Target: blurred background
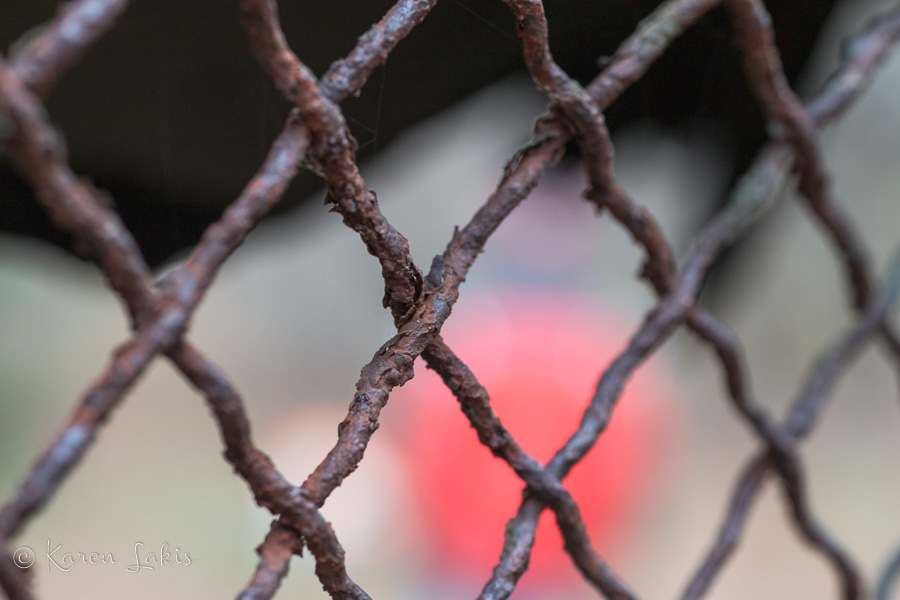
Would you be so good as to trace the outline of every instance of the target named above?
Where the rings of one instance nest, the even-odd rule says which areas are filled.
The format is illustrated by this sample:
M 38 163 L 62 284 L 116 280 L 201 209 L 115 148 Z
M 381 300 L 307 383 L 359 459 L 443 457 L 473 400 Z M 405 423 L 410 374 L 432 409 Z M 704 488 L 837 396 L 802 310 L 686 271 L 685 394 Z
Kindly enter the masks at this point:
M 248 489 L 223 460 L 217 430 L 203 401 L 164 360 L 157 360 L 100 434 L 98 441 L 46 509 L 12 543 L 33 547 L 39 597 L 106 598 L 221 597 L 235 594 L 250 578 L 271 516 L 253 505 Z M 576 425 L 578 403 L 588 399 L 604 362 L 621 349 L 655 299 L 636 275 L 643 255 L 623 231 L 580 199 L 586 185 L 577 164 L 564 161 L 499 229 L 473 268 L 444 334 L 492 392 L 499 412 L 528 451 L 543 461 Z M 381 271 L 355 235 L 321 205 L 321 190 L 288 214 L 263 223 L 228 262 L 195 317 L 188 337 L 229 374 L 246 399 L 256 442 L 294 482 L 300 483 L 334 443 L 361 368 L 394 332 L 389 314 L 381 308 Z M 729 407 L 718 368 L 709 351 L 686 332 L 679 332 L 642 367 L 628 386 L 607 447 L 599 445 L 597 466 L 574 471 L 571 483 L 598 549 L 642 598 L 670 597 L 681 590 L 715 535 L 740 468 L 759 446 Z M 521 490 L 467 429 L 431 372 L 419 368 L 416 379 L 393 395 L 362 464 L 322 509 L 346 549 L 349 574 L 375 598 L 475 597 L 488 576 Z M 129 336 L 122 308 L 94 267 L 40 242 L 6 235 L 0 238 L 0 497 L 8 497 L 90 380 L 103 368 L 113 347 Z M 782 415 L 820 353 L 853 322 L 841 271 L 828 244 L 797 201 L 787 196 L 762 231 L 721 276 L 713 308 L 743 340 L 757 397 L 776 415 Z M 425 267 L 492 191 L 508 158 L 525 143 L 546 102 L 525 76 L 503 79 L 405 133 L 361 166 L 388 219 L 408 237 L 415 262 Z M 803 448 L 813 509 L 873 578 L 900 539 L 897 517 L 900 447 L 897 379 L 888 360 L 873 345 L 841 380 L 821 424 Z M 900 61 L 892 60 L 852 111 L 823 136 L 837 196 L 847 203 L 881 268 L 898 240 L 897 159 L 900 154 Z M 728 178 L 715 131 L 673 134 L 646 124 L 618 130 L 616 174 L 628 192 L 655 215 L 682 254 Z M 792 526 L 776 485 L 769 484 L 753 512 L 737 552 L 709 593 L 713 599 L 835 597 L 836 580 L 821 558 L 806 549 Z M 533 566 L 512 598 L 596 597 L 565 559 L 552 528 L 541 528 Z M 809 96 L 835 65 L 839 40 L 888 2 L 856 1 L 835 12 L 800 87 Z M 47 546 L 73 552 L 113 552 L 119 565 L 77 567 L 66 574 L 47 567 Z M 324 598 L 310 558 L 294 558 L 281 595 Z M 125 571 L 139 541 L 142 553 L 178 548 L 195 562 L 132 574 Z M 263 114 L 261 127 L 276 132 L 284 116 Z M 465 524 L 487 518 L 477 539 L 466 537 Z M 361 125 L 377 130 L 378 113 Z M 160 136 L 173 126 L 160 117 Z

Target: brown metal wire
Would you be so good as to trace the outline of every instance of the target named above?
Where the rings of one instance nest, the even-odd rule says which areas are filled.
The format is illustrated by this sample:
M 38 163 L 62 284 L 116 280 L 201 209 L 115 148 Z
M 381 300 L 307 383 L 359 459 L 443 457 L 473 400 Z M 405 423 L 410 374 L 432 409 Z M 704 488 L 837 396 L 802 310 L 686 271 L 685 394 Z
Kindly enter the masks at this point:
M 900 338 L 886 318 L 900 291 L 900 259 L 880 283 L 873 278 L 865 242 L 830 188 L 817 133 L 855 101 L 900 36 L 900 5 L 877 17 L 846 46 L 843 62 L 820 94 L 805 105 L 798 100 L 784 78 L 767 13 L 760 0 L 668 0 L 642 22 L 592 83 L 582 87 L 557 66 L 549 51 L 546 20 L 540 0 L 504 0 L 514 14 L 527 68 L 554 105 L 536 123 L 533 141 L 511 158 L 497 187 L 465 228 L 457 230 L 426 276 L 412 260 L 406 238 L 388 222 L 354 162 L 356 148 L 338 104 L 362 88 L 373 71 L 436 4 L 436 0 L 401 0 L 361 38 L 353 51 L 318 80 L 290 48 L 280 27 L 275 0 L 239 0 L 241 17 L 253 52 L 278 88 L 294 107 L 261 168 L 218 221 L 209 227 L 188 258 L 161 280 L 154 282 L 134 240 L 102 193 L 70 170 L 63 145 L 41 103 L 58 77 L 127 10 L 128 0 L 76 0 L 67 4 L 11 61 L 0 57 L 0 116 L 12 125 L 0 145 L 32 186 L 48 214 L 99 264 L 130 316 L 134 335 L 115 350 L 107 366 L 79 398 L 72 412 L 0 512 L 0 585 L 9 598 L 34 598 L 26 572 L 15 568 L 8 544 L 84 456 L 102 426 L 155 356 L 165 355 L 205 397 L 219 426 L 226 458 L 248 485 L 256 501 L 278 518 L 257 550 L 261 560 L 240 599 L 272 598 L 287 573 L 290 557 L 309 549 L 322 587 L 335 599 L 369 598 L 346 572 L 343 548 L 318 509 L 361 462 L 391 391 L 413 377 L 413 362 L 421 356 L 455 395 L 483 445 L 509 465 L 527 486 L 518 511 L 508 524 L 502 555 L 479 599 L 507 599 L 527 568 L 539 515 L 552 509 L 574 565 L 604 598 L 631 599 L 637 597 L 592 547 L 578 506 L 562 482 L 607 428 L 627 377 L 683 324 L 710 346 L 723 371 L 732 404 L 761 444 L 741 472 L 720 531 L 681 597 L 703 597 L 739 539 L 750 508 L 767 475 L 777 476 L 797 530 L 831 565 L 847 599 L 865 597 L 863 577 L 842 545 L 827 532 L 809 508 L 799 443 L 810 434 L 837 379 L 868 342 L 878 335 L 900 368 Z M 617 220 L 646 251 L 643 275 L 660 299 L 603 375 L 576 431 L 545 466 L 527 454 L 493 412 L 488 392 L 439 335 L 457 299 L 459 286 L 493 231 L 535 187 L 542 173 L 560 160 L 566 143 L 578 144 L 590 186 L 587 199 Z M 398 331 L 363 369 L 336 444 L 301 486 L 290 483 L 254 444 L 241 395 L 217 367 L 186 339 L 191 317 L 226 259 L 273 206 L 301 167 L 314 169 L 325 178 L 328 201 L 380 262 L 385 285 L 384 305 L 391 310 Z M 612 146 L 602 113 L 663 54 L 673 40 L 720 3 L 730 17 L 748 82 L 765 114 L 778 126 L 717 217 L 695 236 L 693 246 L 679 269 L 671 246 L 652 215 L 629 198 L 612 174 Z M 705 277 L 721 252 L 773 206 L 789 173 L 796 174 L 801 194 L 842 260 L 858 319 L 816 361 L 785 419 L 775 420 L 755 401 L 740 342 L 729 328 L 696 303 Z M 900 548 L 878 577 L 876 597 L 887 599 L 900 574 Z

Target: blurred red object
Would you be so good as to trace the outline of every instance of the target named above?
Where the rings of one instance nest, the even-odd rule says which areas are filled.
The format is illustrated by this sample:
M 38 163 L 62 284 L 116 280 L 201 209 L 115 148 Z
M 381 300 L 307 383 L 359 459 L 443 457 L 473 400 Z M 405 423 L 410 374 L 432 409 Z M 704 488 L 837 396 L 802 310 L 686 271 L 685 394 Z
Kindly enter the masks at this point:
M 508 290 L 496 297 L 467 298 L 468 311 L 455 311 L 444 329 L 444 338 L 485 387 L 491 396 L 493 409 L 526 452 L 545 464 L 574 431 L 605 367 L 626 345 L 630 334 L 628 320 L 593 301 L 589 306 L 575 295 L 536 293 L 530 290 Z M 455 400 L 436 374 L 417 364 L 417 377 L 398 392 L 396 402 L 402 403 L 410 460 L 433 558 L 445 574 L 449 568 L 461 576 L 485 579 L 501 554 L 505 522 L 515 514 L 524 486 L 510 468 L 481 445 Z M 627 539 L 634 519 L 639 515 L 643 496 L 650 492 L 675 438 L 670 433 L 680 425 L 673 402 L 675 395 L 657 358 L 642 367 L 627 384 L 609 427 L 593 449 L 563 482 L 579 504 L 595 549 L 607 558 Z M 545 510 L 540 523 L 527 579 L 534 582 L 574 572 L 551 513 Z

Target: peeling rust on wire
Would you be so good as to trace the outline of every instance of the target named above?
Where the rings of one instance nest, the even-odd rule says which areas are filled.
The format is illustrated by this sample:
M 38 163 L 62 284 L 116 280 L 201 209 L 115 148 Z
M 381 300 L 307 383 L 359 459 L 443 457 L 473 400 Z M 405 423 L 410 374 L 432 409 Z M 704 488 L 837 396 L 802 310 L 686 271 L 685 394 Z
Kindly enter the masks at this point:
M 758 491 L 769 473 L 778 476 L 796 528 L 831 561 L 847 599 L 863 596 L 864 584 L 850 557 L 810 512 L 797 444 L 811 432 L 837 379 L 876 333 L 900 366 L 900 339 L 886 317 L 900 289 L 900 258 L 882 285 L 874 280 L 865 242 L 847 211 L 832 194 L 816 131 L 842 113 L 861 93 L 900 35 L 900 5 L 874 20 L 845 46 L 844 62 L 820 94 L 804 106 L 786 83 L 764 5 L 760 0 L 669 0 L 645 18 L 591 84 L 582 87 L 553 62 L 543 7 L 539 0 L 503 0 L 514 12 L 526 67 L 554 104 L 535 124 L 534 141 L 511 158 L 496 189 L 463 229 L 456 231 L 427 278 L 412 260 L 406 238 L 387 221 L 356 167 L 356 146 L 338 104 L 361 90 L 372 73 L 433 8 L 437 0 L 401 0 L 318 80 L 291 49 L 279 23 L 275 0 L 238 0 L 251 51 L 294 107 L 262 166 L 240 195 L 208 229 L 187 259 L 155 283 L 134 241 L 105 196 L 70 170 L 60 135 L 52 127 L 41 103 L 55 82 L 116 21 L 128 0 L 76 0 L 63 6 L 56 17 L 22 42 L 9 62 L 0 57 L 0 114 L 13 125 L 4 147 L 58 227 L 73 234 L 79 249 L 97 262 L 129 313 L 134 334 L 116 350 L 105 370 L 87 388 L 58 434 L 37 460 L 12 498 L 0 510 L 0 586 L 9 598 L 33 598 L 28 577 L 14 565 L 8 544 L 82 459 L 105 422 L 156 355 L 165 356 L 205 398 L 218 427 L 227 460 L 250 489 L 256 502 L 277 517 L 257 551 L 260 561 L 239 598 L 271 598 L 287 575 L 290 558 L 310 550 L 321 585 L 333 599 L 362 599 L 370 597 L 346 573 L 343 548 L 319 510 L 337 486 L 359 466 L 392 390 L 413 377 L 413 364 L 420 356 L 441 376 L 488 450 L 505 461 L 527 486 L 519 509 L 507 526 L 502 555 L 479 598 L 507 599 L 528 566 L 539 515 L 552 509 L 574 565 L 605 598 L 637 598 L 591 544 L 578 506 L 561 482 L 606 430 L 627 377 L 683 324 L 708 344 L 718 358 L 733 407 L 762 444 L 741 473 L 719 534 L 682 597 L 701 598 L 735 548 Z M 580 147 L 589 188 L 586 199 L 610 213 L 646 252 L 642 275 L 660 298 L 624 349 L 604 373 L 576 432 L 545 466 L 526 453 L 492 410 L 489 393 L 439 335 L 468 272 L 493 231 L 534 189 L 543 172 L 557 163 L 570 140 Z M 221 265 L 281 197 L 290 181 L 305 166 L 325 177 L 328 203 L 361 238 L 367 250 L 379 260 L 385 284 L 384 306 L 390 309 L 398 330 L 363 368 L 336 444 L 300 487 L 288 481 L 254 442 L 242 397 L 224 373 L 186 340 L 191 316 L 211 286 Z M 720 3 L 729 15 L 750 88 L 777 130 L 733 192 L 730 204 L 699 234 L 679 270 L 671 246 L 652 215 L 626 195 L 613 174 L 614 151 L 602 112 L 647 71 L 677 37 Z M 800 193 L 832 241 L 845 270 L 858 320 L 827 350 L 813 368 L 785 420 L 777 423 L 754 397 L 739 338 L 695 301 L 717 256 L 773 205 L 791 170 L 798 174 Z M 886 600 L 900 573 L 900 550 L 885 564 L 875 597 Z

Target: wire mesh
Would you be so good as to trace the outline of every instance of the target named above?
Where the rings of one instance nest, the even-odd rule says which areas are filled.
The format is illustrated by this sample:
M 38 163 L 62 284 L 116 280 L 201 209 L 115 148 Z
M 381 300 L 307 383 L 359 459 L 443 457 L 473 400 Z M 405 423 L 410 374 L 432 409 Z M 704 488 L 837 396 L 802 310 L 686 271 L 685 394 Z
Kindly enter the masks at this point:
M 228 461 L 250 489 L 255 501 L 277 518 L 258 549 L 259 563 L 239 598 L 271 598 L 278 589 L 292 556 L 309 549 L 321 585 L 334 598 L 369 598 L 347 573 L 343 547 L 319 510 L 363 458 L 391 391 L 412 378 L 414 361 L 420 357 L 443 378 L 484 446 L 508 464 L 527 486 L 518 510 L 507 526 L 502 555 L 478 598 L 507 599 L 527 568 L 540 514 L 552 510 L 572 563 L 603 598 L 630 599 L 636 595 L 592 546 L 580 509 L 562 482 L 607 428 L 626 380 L 678 328 L 685 326 L 712 349 L 726 380 L 730 402 L 759 440 L 759 451 L 744 464 L 720 529 L 681 597 L 702 598 L 726 563 L 741 535 L 750 509 L 767 477 L 777 479 L 796 530 L 831 567 L 845 598 L 864 598 L 867 585 L 853 558 L 814 515 L 809 505 L 804 464 L 797 449 L 817 424 L 835 382 L 867 344 L 877 338 L 900 368 L 900 336 L 888 319 L 900 290 L 900 258 L 880 280 L 872 273 L 865 240 L 830 188 L 817 134 L 856 100 L 900 36 L 900 5 L 875 18 L 846 45 L 842 63 L 821 92 L 805 105 L 798 100 L 784 77 L 766 9 L 760 0 L 668 0 L 645 19 L 589 85 L 581 86 L 556 65 L 549 51 L 546 20 L 540 1 L 504 0 L 514 14 L 526 64 L 536 84 L 554 103 L 536 123 L 533 140 L 510 160 L 496 189 L 464 228 L 458 229 L 425 274 L 411 258 L 407 241 L 385 218 L 355 163 L 356 146 L 338 105 L 359 91 L 396 45 L 427 16 L 437 0 L 401 0 L 361 38 L 352 52 L 317 79 L 291 50 L 280 27 L 275 0 L 240 0 L 240 14 L 252 51 L 293 108 L 261 168 L 183 262 L 155 282 L 137 246 L 103 193 L 73 173 L 42 103 L 56 81 L 129 5 L 127 0 L 77 0 L 68 4 L 11 60 L 0 58 L 0 142 L 58 227 L 68 232 L 98 264 L 128 311 L 134 336 L 114 350 L 107 366 L 78 399 L 70 415 L 0 511 L 0 583 L 8 598 L 33 598 L 29 572 L 18 568 L 9 544 L 84 457 L 98 433 L 154 357 L 162 354 L 204 395 L 217 422 Z M 576 431 L 545 465 L 528 455 L 493 412 L 488 391 L 440 336 L 462 282 L 493 231 L 535 187 L 542 173 L 558 162 L 570 141 L 578 145 L 590 187 L 587 199 L 618 222 L 646 252 L 642 274 L 660 299 L 603 375 Z M 253 442 L 243 400 L 226 375 L 186 339 L 191 318 L 226 260 L 279 199 L 300 168 L 310 169 L 325 179 L 328 202 L 380 262 L 385 290 L 383 305 L 391 311 L 397 332 L 363 369 L 336 444 L 301 486 L 288 481 Z M 653 215 L 635 203 L 617 182 L 612 170 L 613 149 L 602 113 L 663 54 L 671 42 L 709 11 L 720 5 L 728 13 L 750 87 L 773 126 L 769 141 L 736 186 L 727 205 L 695 238 L 681 266 Z M 779 421 L 755 401 L 738 336 L 697 302 L 705 277 L 721 253 L 775 205 L 785 180 L 795 174 L 801 197 L 833 245 L 845 273 L 857 319 L 812 366 L 787 415 Z M 900 574 L 900 548 L 874 583 L 875 597 L 887 600 Z

